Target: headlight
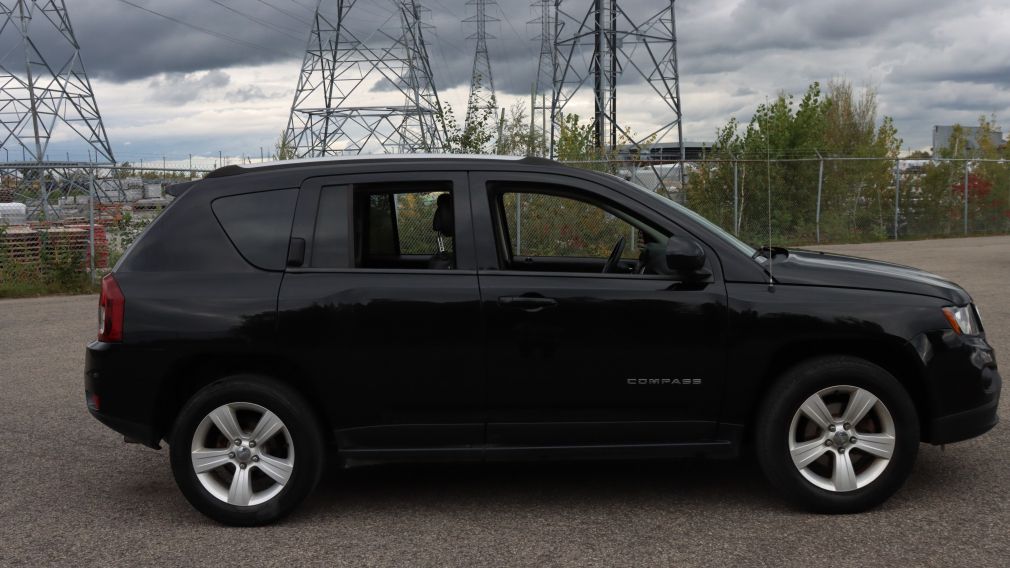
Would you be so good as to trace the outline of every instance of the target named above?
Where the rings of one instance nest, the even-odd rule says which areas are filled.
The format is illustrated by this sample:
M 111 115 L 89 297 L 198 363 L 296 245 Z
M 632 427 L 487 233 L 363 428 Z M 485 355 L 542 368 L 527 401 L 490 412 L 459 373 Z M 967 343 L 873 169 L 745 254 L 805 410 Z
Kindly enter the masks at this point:
M 962 307 L 947 307 L 943 308 L 943 313 L 954 331 L 960 335 L 978 335 L 981 331 L 981 327 L 975 315 L 975 311 L 970 304 Z

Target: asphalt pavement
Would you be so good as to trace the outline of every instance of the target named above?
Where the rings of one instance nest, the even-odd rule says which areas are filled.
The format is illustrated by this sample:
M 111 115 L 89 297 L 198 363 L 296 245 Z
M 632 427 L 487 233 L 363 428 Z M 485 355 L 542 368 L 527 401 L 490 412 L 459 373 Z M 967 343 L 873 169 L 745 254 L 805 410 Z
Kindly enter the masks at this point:
M 82 394 L 83 348 L 96 332 L 96 296 L 0 301 L 0 565 L 147 566 L 592 566 L 978 566 L 1010 566 L 1010 416 L 1007 395 L 999 406 L 1003 423 L 981 438 L 945 447 L 922 446 L 914 472 L 905 487 L 882 507 L 864 514 L 834 517 L 808 514 L 792 509 L 771 490 L 753 461 L 699 461 L 612 463 L 385 466 L 330 472 L 312 497 L 293 515 L 276 526 L 239 530 L 218 525 L 193 510 L 173 484 L 167 452 L 130 445 L 88 415 Z M 1010 367 L 1010 237 L 978 238 L 823 247 L 828 250 L 899 262 L 933 271 L 959 282 L 974 295 L 1004 371 Z

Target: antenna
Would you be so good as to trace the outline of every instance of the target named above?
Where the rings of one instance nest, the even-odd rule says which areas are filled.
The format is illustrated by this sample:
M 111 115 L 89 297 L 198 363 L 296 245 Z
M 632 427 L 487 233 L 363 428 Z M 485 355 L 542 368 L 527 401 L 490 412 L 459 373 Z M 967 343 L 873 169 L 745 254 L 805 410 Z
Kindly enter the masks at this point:
M 772 204 L 771 181 L 770 132 L 766 136 L 766 164 L 767 186 L 767 215 L 768 243 L 767 247 L 769 264 L 769 281 L 768 283 L 770 291 L 774 286 L 774 250 L 772 247 Z

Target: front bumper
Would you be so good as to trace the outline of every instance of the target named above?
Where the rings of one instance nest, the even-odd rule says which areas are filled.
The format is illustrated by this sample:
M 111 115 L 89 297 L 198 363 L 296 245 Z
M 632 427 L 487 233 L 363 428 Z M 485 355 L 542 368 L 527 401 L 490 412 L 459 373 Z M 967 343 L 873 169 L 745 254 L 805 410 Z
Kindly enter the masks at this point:
M 976 437 L 992 429 L 999 421 L 998 411 L 1002 380 L 997 368 L 994 351 L 983 337 L 962 337 L 949 332 L 932 335 L 927 342 L 930 347 L 920 353 L 926 366 L 926 376 L 931 410 L 924 424 L 923 441 L 936 445 L 953 443 Z
M 990 430 L 999 422 L 998 409 L 998 398 L 984 406 L 933 420 L 930 426 L 931 439 L 929 441 L 933 444 L 945 444 L 957 442 L 976 437 Z

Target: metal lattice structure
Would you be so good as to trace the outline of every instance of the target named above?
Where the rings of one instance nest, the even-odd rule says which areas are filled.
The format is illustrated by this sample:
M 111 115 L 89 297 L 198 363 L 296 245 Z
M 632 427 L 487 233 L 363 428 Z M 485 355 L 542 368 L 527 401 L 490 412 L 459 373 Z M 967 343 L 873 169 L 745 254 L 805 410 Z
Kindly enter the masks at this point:
M 662 9 L 643 20 L 633 20 L 621 7 L 618 0 L 592 0 L 585 13 L 574 13 L 565 9 L 572 1 L 554 0 L 555 33 L 554 42 L 555 57 L 553 98 L 551 106 L 552 126 L 552 151 L 566 107 L 592 78 L 592 89 L 596 143 L 600 148 L 615 148 L 620 139 L 640 148 L 647 142 L 676 142 L 680 144 L 680 157 L 684 159 L 675 13 L 675 0 L 664 0 Z M 618 90 L 620 85 L 645 84 L 651 98 L 661 100 L 669 111 L 666 118 L 656 116 L 661 123 L 651 132 L 632 133 L 620 124 L 618 117 Z
M 75 194 L 87 194 L 97 168 L 115 166 L 115 159 L 81 55 L 81 51 L 63 0 L 0 0 L 0 54 L 0 133 L 3 137 L 2 191 L 27 204 L 30 218 L 58 216 L 57 198 Z M 97 198 L 107 197 L 103 191 Z
M 487 39 L 496 39 L 487 33 L 487 22 L 498 22 L 498 18 L 488 14 L 488 7 L 494 7 L 498 4 L 493 0 L 469 0 L 465 5 L 475 7 L 475 15 L 465 18 L 462 22 L 475 24 L 476 32 L 466 38 L 476 42 L 468 102 L 467 123 L 474 119 L 472 113 L 497 108 L 495 90 L 487 44 Z
M 424 38 L 425 25 L 420 16 L 422 10 L 417 0 L 387 0 L 388 16 L 378 29 L 365 18 L 355 20 L 357 0 L 319 0 L 315 11 L 312 29 L 286 132 L 286 141 L 295 157 L 310 157 L 370 153 L 438 152 L 443 149 L 444 130 L 441 120 L 441 107 L 434 81 Z M 369 8 L 369 14 L 382 7 L 379 1 L 360 8 Z
M 554 78 L 556 63 L 555 56 L 556 14 L 554 6 L 556 0 L 535 0 L 530 4 L 533 11 L 537 16 L 531 22 L 538 30 L 537 35 L 533 38 L 540 43 L 536 81 L 533 91 L 533 98 L 531 124 L 537 127 L 547 136 L 550 132 L 549 124 L 552 117 L 551 109 L 553 100 Z

